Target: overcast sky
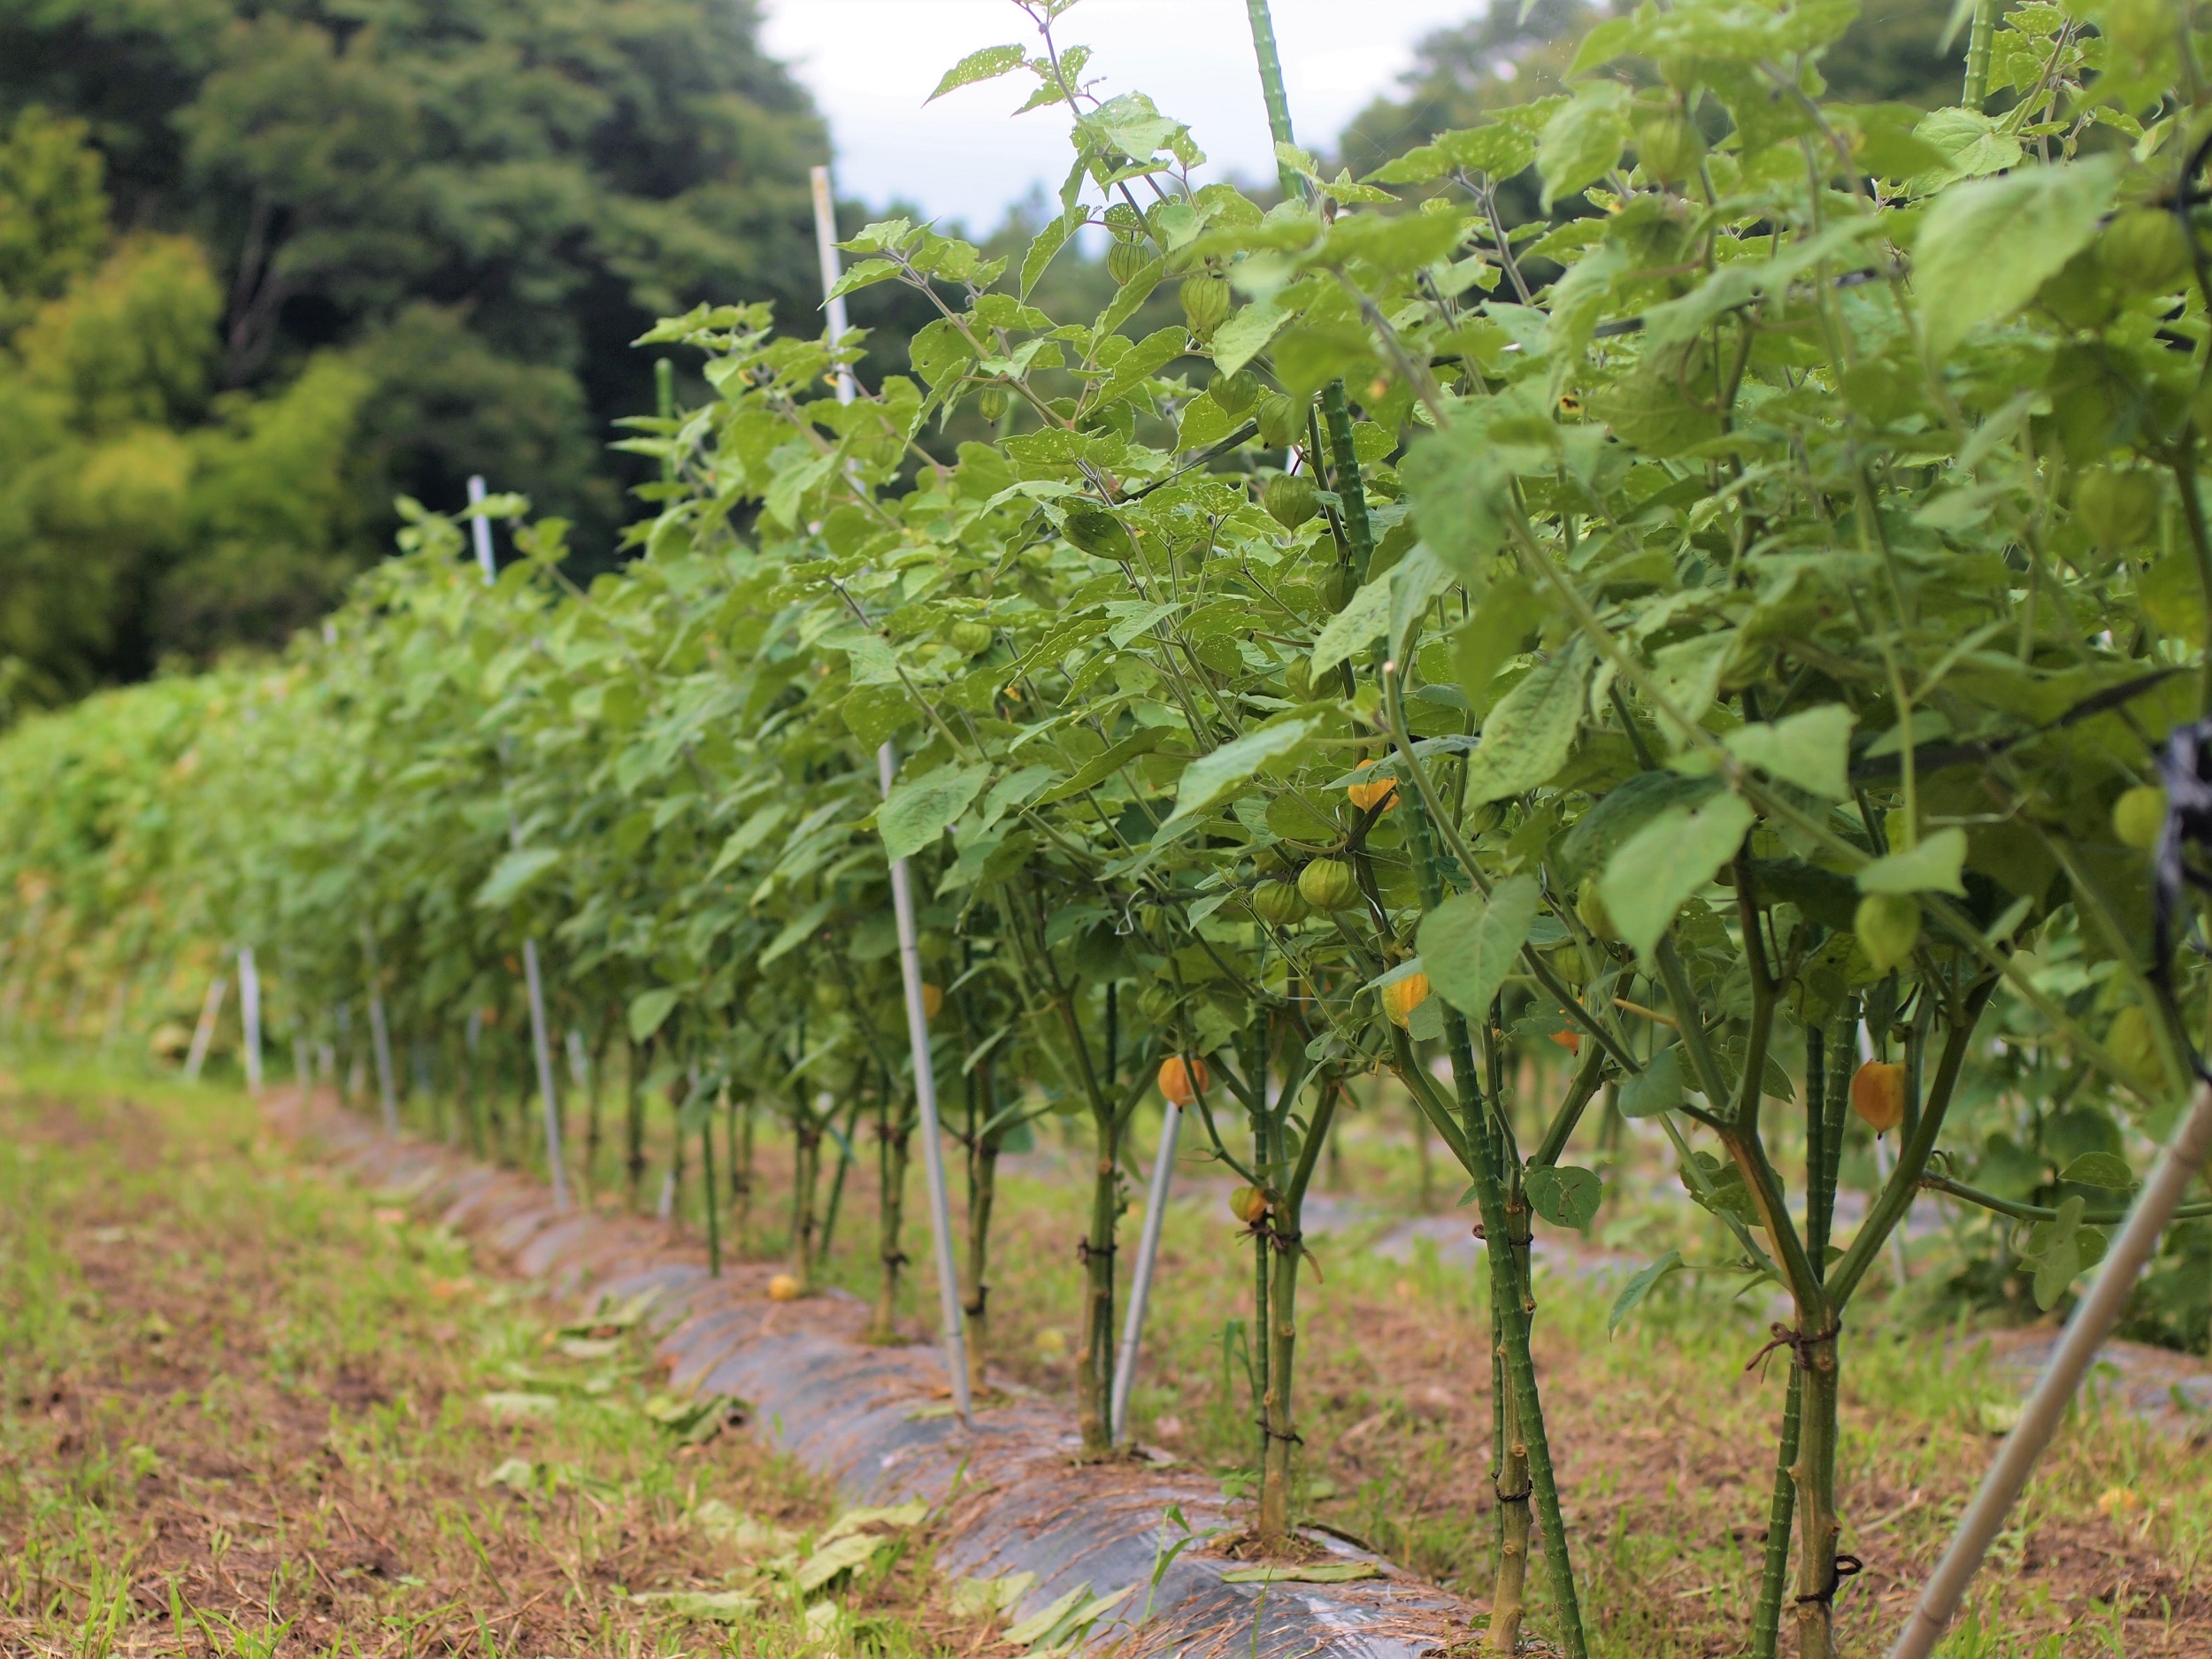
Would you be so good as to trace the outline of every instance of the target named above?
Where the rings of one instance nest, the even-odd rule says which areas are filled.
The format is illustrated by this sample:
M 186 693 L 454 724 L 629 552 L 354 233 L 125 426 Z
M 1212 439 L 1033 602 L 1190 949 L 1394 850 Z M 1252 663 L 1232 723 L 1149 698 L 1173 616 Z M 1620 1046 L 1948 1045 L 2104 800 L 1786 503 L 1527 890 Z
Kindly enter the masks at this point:
M 832 125 L 840 193 L 880 205 L 897 196 L 982 234 L 1036 181 L 1056 191 L 1071 161 L 1064 119 L 1047 110 L 1009 119 L 1035 82 L 1025 73 L 964 88 L 926 108 L 923 104 L 946 68 L 973 49 L 1036 39 L 1012 0 L 764 0 L 767 45 L 810 89 Z M 1213 176 L 1267 177 L 1274 165 L 1242 0 L 1084 0 L 1055 25 L 1056 41 L 1094 49 L 1085 78 L 1102 80 L 1100 96 L 1143 90 L 1166 112 L 1191 125 Z M 1392 89 L 1421 35 L 1482 11 L 1485 0 L 1272 0 L 1294 120 L 1302 142 L 1324 147 L 1378 93 Z

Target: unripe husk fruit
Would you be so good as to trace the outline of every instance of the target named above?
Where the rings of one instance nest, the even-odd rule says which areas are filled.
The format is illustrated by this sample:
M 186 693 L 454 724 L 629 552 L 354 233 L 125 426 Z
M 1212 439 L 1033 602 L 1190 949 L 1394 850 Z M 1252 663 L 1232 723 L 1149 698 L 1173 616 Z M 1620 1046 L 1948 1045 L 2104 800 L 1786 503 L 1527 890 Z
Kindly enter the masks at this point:
M 2115 1059 L 2138 1080 L 2154 1084 L 2162 1076 L 2159 1048 L 2150 1013 L 2139 1004 L 2129 1004 L 2117 1010 L 2106 1034 L 2106 1046 Z
M 1171 1056 L 1161 1064 L 1156 1080 L 1164 1100 L 1179 1108 L 1187 1108 L 1194 1103 L 1202 1092 L 1210 1085 L 1210 1071 L 1202 1059 Z
M 979 621 L 965 620 L 954 623 L 949 632 L 949 642 L 964 655 L 974 656 L 988 649 L 995 636 L 995 632 L 989 625 Z
M 1291 926 L 1310 914 L 1310 908 L 1295 884 L 1286 881 L 1269 881 L 1258 886 L 1253 895 L 1254 909 L 1263 920 L 1274 926 Z
M 1678 112 L 1670 112 L 1653 117 L 1637 127 L 1635 133 L 1639 165 L 1653 178 L 1663 182 L 1678 182 L 1694 174 L 1705 153 L 1705 142 L 1695 124 Z
M 1298 879 L 1298 892 L 1309 903 L 1324 911 L 1336 911 L 1353 906 L 1358 899 L 1358 884 L 1350 865 L 1340 860 L 1321 857 L 1308 864 Z
M 1855 913 L 1854 930 L 1871 963 L 1878 972 L 1886 972 L 1909 959 L 1922 926 L 1919 904 L 1909 895 L 1893 894 L 1870 894 L 1861 899 Z
M 1229 1207 L 1233 1215 L 1240 1223 L 1248 1226 L 1255 1225 L 1267 1215 L 1269 1207 L 1265 1194 L 1261 1189 L 1247 1185 L 1233 1188 L 1229 1199 Z
M 1576 910 L 1578 917 L 1593 935 L 1601 940 L 1609 940 L 1615 937 L 1612 921 L 1601 893 L 1597 878 L 1589 876 L 1582 882 L 1578 894 Z
M 1225 375 L 1216 370 L 1210 381 L 1208 395 L 1217 406 L 1232 416 L 1240 416 L 1255 403 L 1262 389 L 1260 382 L 1246 370 Z
M 2157 785 L 2140 785 L 2124 791 L 2115 802 L 2110 818 L 2116 835 L 2124 845 L 2145 852 L 2154 849 L 2161 838 L 2167 813 L 2166 792 Z
M 1425 973 L 1416 972 L 1387 984 L 1381 988 L 1381 998 L 1384 1010 L 1392 1023 L 1402 1028 L 1409 1025 L 1412 1013 L 1431 996 L 1432 988 L 1429 978 Z
M 1341 611 L 1357 590 L 1359 584 L 1350 567 L 1340 564 L 1332 567 L 1322 578 L 1317 585 L 1325 608 L 1333 615 Z
M 994 386 L 987 388 L 979 395 L 977 401 L 978 413 L 985 421 L 995 424 L 1003 418 L 1009 407 L 1009 396 L 1002 388 Z
M 942 987 L 933 983 L 925 982 L 921 987 L 921 999 L 926 1020 L 933 1020 L 942 1008 L 945 994 Z
M 1181 304 L 1191 333 L 1202 342 L 1210 340 L 1214 331 L 1226 319 L 1232 306 L 1231 288 L 1225 278 L 1201 273 L 1186 279 L 1181 288 Z
M 1894 1129 L 1903 1121 L 1905 1097 L 1905 1070 L 1901 1064 L 1870 1061 L 1863 1063 L 1854 1074 L 1850 1087 L 1850 1101 L 1855 1112 L 1878 1135 Z
M 1306 404 L 1280 392 L 1266 396 L 1259 402 L 1257 416 L 1258 434 L 1263 448 L 1274 449 L 1286 449 L 1296 444 L 1304 434 Z
M 2145 469 L 2098 467 L 2085 471 L 2075 481 L 2071 497 L 2074 517 L 2099 546 L 2109 552 L 2139 547 L 2151 541 L 2157 529 L 2162 497 L 2157 476 Z
M 1309 474 L 1280 474 L 1268 480 L 1263 491 L 1262 503 L 1268 514 L 1286 529 L 1295 529 L 1312 519 L 1321 509 L 1317 488 Z
M 1116 240 L 1110 248 L 1107 256 L 1108 273 L 1118 287 L 1127 282 L 1150 262 L 1148 247 L 1141 242 Z
M 2116 216 L 2098 242 L 2099 258 L 2114 282 L 2123 289 L 2139 294 L 2168 293 L 2181 285 L 2190 270 L 2191 254 L 2188 232 L 2181 219 L 2169 209 L 2148 207 L 2125 211 Z

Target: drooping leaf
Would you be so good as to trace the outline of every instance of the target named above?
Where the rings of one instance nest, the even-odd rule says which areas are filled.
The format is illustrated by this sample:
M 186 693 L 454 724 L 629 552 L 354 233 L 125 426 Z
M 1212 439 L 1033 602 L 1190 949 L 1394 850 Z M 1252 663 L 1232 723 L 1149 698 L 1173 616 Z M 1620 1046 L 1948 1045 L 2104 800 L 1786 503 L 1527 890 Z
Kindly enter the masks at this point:
M 1535 1165 L 1527 1170 L 1524 1178 L 1525 1191 L 1536 1214 L 1557 1226 L 1578 1231 L 1587 1226 L 1595 1216 L 1603 1198 L 1601 1178 L 1588 1169 L 1567 1165 Z
M 496 909 L 519 897 L 558 865 L 562 855 L 555 849 L 536 848 L 512 849 L 501 859 L 476 893 L 474 902 L 479 908 Z
M 1532 877 L 1520 874 L 1498 884 L 1486 901 L 1475 893 L 1450 896 L 1424 917 L 1417 937 L 1424 966 L 1437 994 L 1464 1015 L 1479 1022 L 1489 1018 L 1491 1004 L 1506 977 L 1513 972 L 1541 902 L 1540 887 Z
M 1548 214 L 1560 198 L 1576 194 L 1601 178 L 1618 164 L 1628 136 L 1628 88 L 1622 82 L 1601 79 L 1580 87 L 1571 103 L 1550 116 L 1539 136 L 1536 158 L 1542 187 L 1542 209 Z
M 1300 718 L 1257 728 L 1192 762 L 1181 774 L 1175 809 L 1161 826 L 1157 835 L 1163 838 L 1183 828 L 1269 762 L 1288 754 L 1309 735 L 1311 722 Z
M 1608 1317 L 1607 1331 L 1609 1337 L 1615 1333 L 1624 1320 L 1663 1279 L 1683 1266 L 1678 1252 L 1671 1250 L 1632 1277 L 1615 1301 Z
M 1671 1046 L 1655 1053 L 1639 1073 L 1622 1081 L 1618 1092 L 1618 1110 L 1623 1117 L 1631 1118 L 1654 1117 L 1683 1105 L 1686 1094 L 1678 1050 Z
M 1849 741 L 1855 717 L 1842 704 L 1827 704 L 1787 717 L 1780 722 L 1747 725 L 1726 734 L 1722 741 L 1739 760 L 1823 798 L 1840 801 L 1849 799 L 1848 763 Z
M 680 992 L 672 987 L 657 987 L 640 993 L 630 1000 L 626 1013 L 627 1025 L 633 1042 L 642 1043 L 650 1039 L 665 1022 L 680 999 Z
M 1723 794 L 1693 806 L 1676 805 L 1662 811 L 1619 848 L 1609 860 L 1600 883 L 1601 895 L 1616 932 L 1642 956 L 1648 956 L 1682 902 L 1710 882 L 1722 864 L 1733 856 L 1755 818 L 1751 807 L 1738 795 Z
M 895 787 L 879 811 L 877 822 L 889 859 L 908 858 L 936 839 L 966 809 L 990 778 L 991 768 L 984 763 L 964 767 L 941 767 Z
M 1970 180 L 1939 196 L 1919 227 L 1914 247 L 1913 285 L 1921 311 L 1924 348 L 1932 360 L 1940 363 L 1973 326 L 2003 318 L 2026 303 L 2041 284 L 2089 242 L 2111 200 L 2118 173 L 2108 157 L 2023 168 L 2000 177 Z
M 1548 781 L 1567 760 L 1581 723 L 1591 661 L 1588 647 L 1578 637 L 1540 664 L 1496 705 L 1484 723 L 1479 746 L 1469 763 L 1466 799 L 1478 804 L 1524 793 Z
M 1873 861 L 1856 872 L 1856 885 L 1863 893 L 1911 894 L 1931 890 L 1964 897 L 1962 872 L 1969 844 L 1964 829 L 1955 826 L 1936 831 L 1921 839 L 1914 848 Z

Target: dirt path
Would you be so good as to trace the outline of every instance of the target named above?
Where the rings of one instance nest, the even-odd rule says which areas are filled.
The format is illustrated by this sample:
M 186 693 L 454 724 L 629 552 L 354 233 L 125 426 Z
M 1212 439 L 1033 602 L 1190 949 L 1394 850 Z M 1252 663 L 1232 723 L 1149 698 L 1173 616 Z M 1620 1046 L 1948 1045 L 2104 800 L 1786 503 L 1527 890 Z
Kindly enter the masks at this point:
M 914 1568 L 849 1591 L 827 1622 L 770 1601 L 735 1623 L 724 1623 L 764 1548 L 787 1548 L 826 1513 L 816 1485 L 740 1433 L 690 1443 L 652 1418 L 644 1346 L 630 1334 L 561 1335 L 568 1313 L 480 1269 L 462 1240 L 299 1163 L 268 1142 L 245 1105 L 202 1096 L 188 1111 L 119 1100 L 34 1101 L 0 1089 L 0 1651 L 99 1659 L 111 1653 L 401 1655 L 634 1655 L 739 1641 L 749 1650 L 791 1652 L 856 1617 L 876 1620 L 908 1652 L 931 1649 Z

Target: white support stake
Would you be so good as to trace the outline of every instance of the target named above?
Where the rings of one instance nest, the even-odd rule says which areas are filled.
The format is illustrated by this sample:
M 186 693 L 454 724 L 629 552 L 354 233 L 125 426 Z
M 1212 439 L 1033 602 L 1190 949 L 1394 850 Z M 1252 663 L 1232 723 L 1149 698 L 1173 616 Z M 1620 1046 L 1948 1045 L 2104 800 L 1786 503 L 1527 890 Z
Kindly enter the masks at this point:
M 1110 1410 L 1111 1439 L 1118 1444 L 1125 1438 L 1127 1413 L 1172 1175 L 1182 1110 L 1171 1102 L 1166 1107 L 1160 1143 L 1156 1158 L 1131 1289 L 1123 1339 L 1114 1373 Z
M 957 1417 L 964 1427 L 973 1428 L 963 1320 L 919 960 L 918 932 L 906 861 L 892 860 L 890 870 L 911 1054 L 922 1133 L 923 1159 L 934 1237 L 934 1256 L 951 1389 Z M 833 342 L 841 338 L 849 327 L 842 297 L 831 297 L 840 275 L 831 178 L 827 166 L 815 166 L 810 173 L 816 232 L 828 334 Z M 878 762 L 881 793 L 887 799 L 896 770 L 895 756 L 888 741 L 879 749 Z M 836 396 L 844 405 L 855 401 L 857 388 L 849 369 L 839 368 Z
M 211 1045 L 217 1021 L 227 988 L 227 977 L 219 973 L 209 987 L 190 1046 L 182 1075 L 185 1080 L 196 1082 L 199 1078 Z
M 560 1114 L 551 1056 L 538 952 L 534 939 L 526 939 L 522 949 L 532 1025 L 533 1048 L 542 1105 L 548 1159 L 557 1212 L 565 1212 L 569 1207 L 563 1155 Z
M 2059 1342 L 1921 1596 L 1915 1611 L 1891 1652 L 1891 1659 L 1927 1659 L 1955 1614 L 1969 1585 L 2101 1346 L 2114 1325 L 2162 1233 L 2212 1148 L 2212 1084 L 2200 1086 L 2189 1112 L 2158 1160 L 2125 1225 L 2098 1271 L 2096 1280 L 2077 1305 Z
M 360 929 L 368 980 L 368 998 L 373 1053 L 377 1076 L 383 1126 L 387 1134 L 396 1136 L 399 1132 L 398 1112 L 387 1015 L 377 977 L 378 970 L 373 938 L 365 921 Z
M 497 572 L 488 518 L 479 514 L 472 519 L 472 536 L 474 553 L 488 587 L 495 584 Z M 485 480 L 481 475 L 472 475 L 467 481 L 468 499 L 472 508 L 482 503 L 487 494 Z
M 243 1062 L 249 1092 L 257 1097 L 263 1087 L 261 1009 L 261 988 L 252 949 L 250 946 L 241 946 L 238 956 L 244 1048 Z

